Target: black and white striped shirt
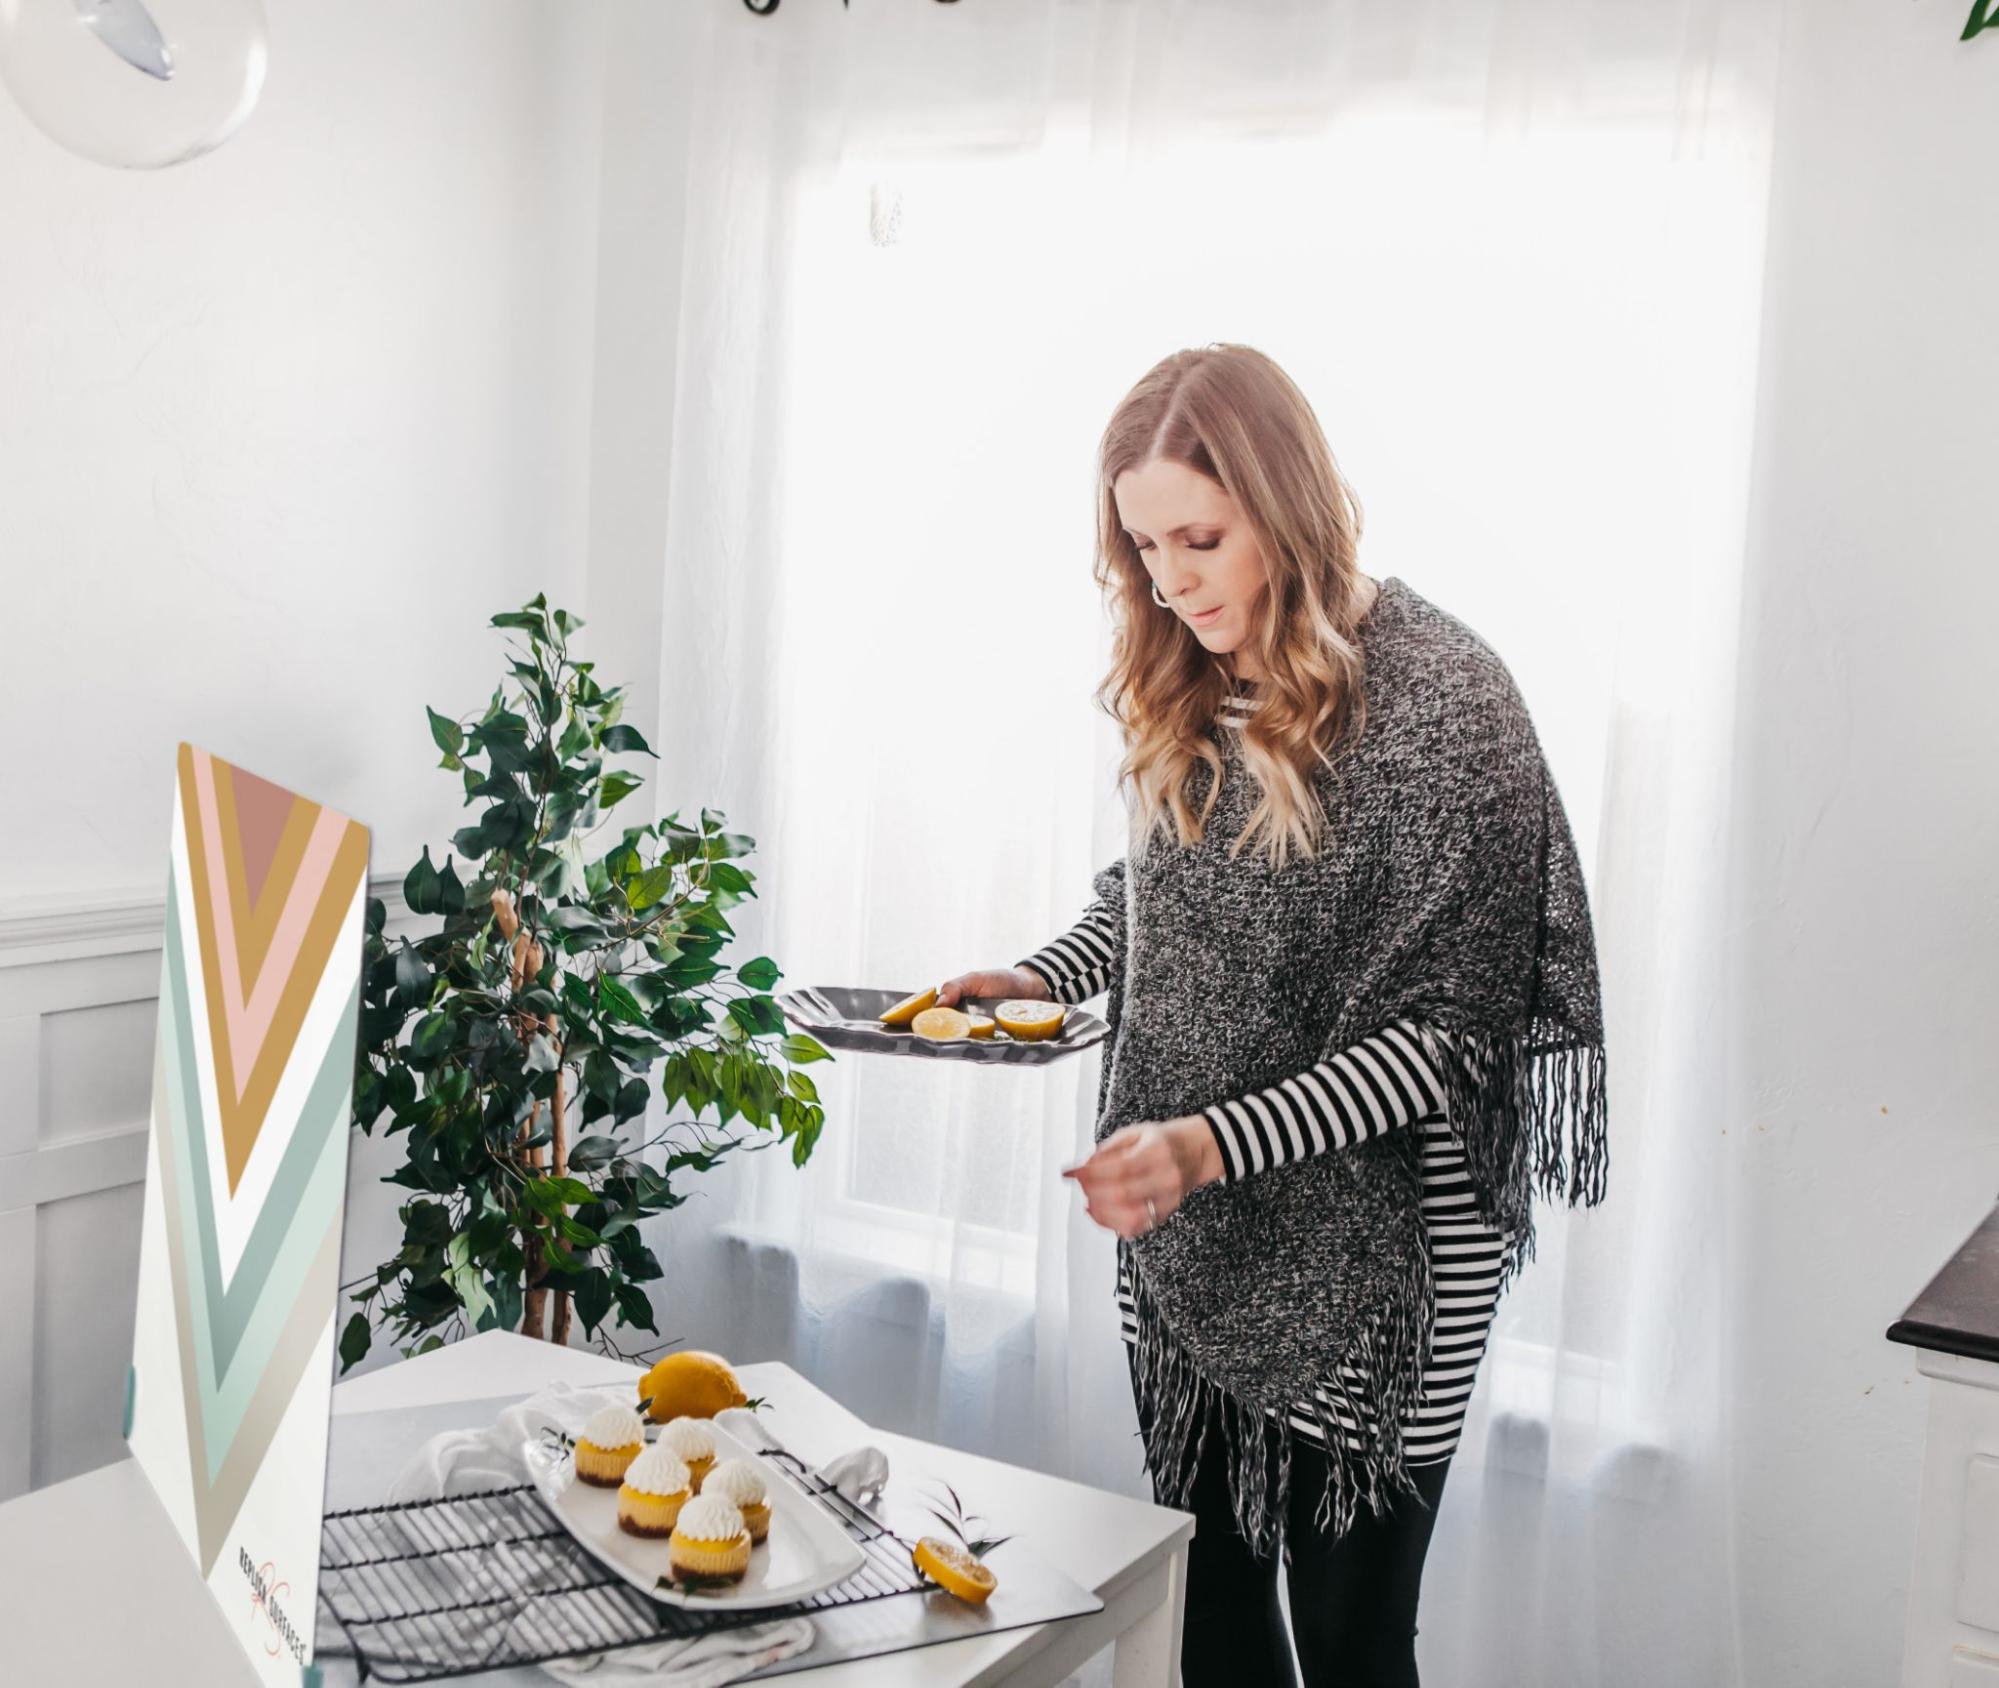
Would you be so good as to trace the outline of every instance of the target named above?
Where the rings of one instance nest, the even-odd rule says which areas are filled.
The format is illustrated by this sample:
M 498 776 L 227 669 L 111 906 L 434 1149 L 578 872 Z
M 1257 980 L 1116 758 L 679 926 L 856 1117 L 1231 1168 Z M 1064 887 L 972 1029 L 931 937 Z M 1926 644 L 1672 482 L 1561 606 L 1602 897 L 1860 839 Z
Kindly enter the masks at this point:
M 1237 1181 L 1307 1155 L 1337 1151 L 1392 1130 L 1412 1129 L 1422 1133 L 1420 1205 L 1431 1248 L 1436 1295 L 1436 1326 L 1421 1393 L 1403 1422 L 1406 1464 L 1439 1462 L 1454 1453 L 1496 1309 L 1500 1260 L 1511 1234 L 1479 1223 L 1464 1154 L 1452 1141 L 1442 1085 L 1426 1050 L 1422 1027 L 1404 1019 L 1273 1085 L 1201 1107 L 1220 1148 L 1225 1181 Z M 1100 894 L 1072 929 L 1020 962 L 1045 978 L 1055 1000 L 1074 1005 L 1108 988 L 1124 950 L 1124 906 L 1118 897 Z M 1117 1288 L 1124 1341 L 1136 1342 L 1138 1319 L 1122 1260 Z M 1287 1414 L 1292 1431 L 1321 1446 L 1324 1437 L 1307 1403 L 1299 1402 Z M 1366 1446 L 1344 1405 L 1320 1391 L 1329 1416 L 1348 1430 L 1347 1444 L 1359 1452 Z M 1238 726 L 1254 701 L 1240 692 L 1224 710 L 1223 723 Z M 1427 1030 L 1440 1056 L 1451 1058 L 1451 1043 L 1438 1027 Z

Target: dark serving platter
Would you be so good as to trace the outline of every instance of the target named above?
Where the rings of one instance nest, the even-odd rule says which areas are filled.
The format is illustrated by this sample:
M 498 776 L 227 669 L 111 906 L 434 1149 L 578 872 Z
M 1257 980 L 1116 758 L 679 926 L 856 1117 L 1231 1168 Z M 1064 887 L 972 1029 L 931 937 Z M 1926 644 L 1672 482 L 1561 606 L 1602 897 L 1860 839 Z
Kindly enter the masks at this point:
M 832 1049 L 1001 1064 L 1047 1064 L 1099 1043 L 1109 1032 L 1105 1020 L 1076 1006 L 1068 1006 L 1061 1031 L 1052 1039 L 1018 1042 L 997 1028 L 990 1038 L 941 1041 L 923 1037 L 906 1028 L 880 1025 L 879 1015 L 915 992 L 852 986 L 814 986 L 779 994 L 774 1000 L 790 1022 Z M 952 1006 L 991 1015 L 996 1005 L 1013 997 L 964 997 Z

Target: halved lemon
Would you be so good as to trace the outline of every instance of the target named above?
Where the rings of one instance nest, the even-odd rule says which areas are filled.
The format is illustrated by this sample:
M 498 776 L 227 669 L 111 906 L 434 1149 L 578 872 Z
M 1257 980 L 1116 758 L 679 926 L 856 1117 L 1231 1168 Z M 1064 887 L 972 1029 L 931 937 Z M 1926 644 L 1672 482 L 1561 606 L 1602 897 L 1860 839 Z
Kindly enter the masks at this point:
M 991 1038 L 996 1028 L 997 1022 L 990 1016 L 975 1013 L 969 1015 L 969 1029 L 966 1035 L 973 1038 Z
M 997 1578 L 989 1568 L 959 1544 L 937 1536 L 924 1536 L 919 1539 L 912 1550 L 912 1560 L 916 1569 L 957 1597 L 974 1604 L 983 1604 L 997 1585 Z
M 917 1014 L 911 1024 L 915 1035 L 936 1040 L 950 1040 L 964 1038 L 970 1035 L 971 1017 L 959 1009 L 948 1007 L 929 1007 Z
M 1066 1017 L 1066 1005 L 1025 999 L 1013 999 L 1001 1003 L 993 1010 L 998 1027 L 1014 1038 L 1025 1041 L 1050 1039 L 1058 1035 Z
M 938 992 L 935 986 L 902 999 L 879 1016 L 880 1023 L 893 1026 L 909 1025 L 920 1013 L 932 1007 L 937 1001 Z

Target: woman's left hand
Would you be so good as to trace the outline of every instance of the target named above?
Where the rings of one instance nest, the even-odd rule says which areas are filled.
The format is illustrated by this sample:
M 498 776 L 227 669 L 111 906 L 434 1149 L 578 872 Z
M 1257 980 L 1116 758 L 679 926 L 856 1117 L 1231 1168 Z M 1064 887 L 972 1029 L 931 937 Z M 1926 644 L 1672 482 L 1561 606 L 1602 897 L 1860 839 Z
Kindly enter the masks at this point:
M 1197 1114 L 1160 1121 L 1139 1121 L 1121 1127 L 1104 1140 L 1085 1161 L 1062 1171 L 1082 1188 L 1090 1217 L 1122 1238 L 1136 1237 L 1166 1222 L 1191 1191 L 1224 1175 L 1219 1148 L 1207 1118 Z

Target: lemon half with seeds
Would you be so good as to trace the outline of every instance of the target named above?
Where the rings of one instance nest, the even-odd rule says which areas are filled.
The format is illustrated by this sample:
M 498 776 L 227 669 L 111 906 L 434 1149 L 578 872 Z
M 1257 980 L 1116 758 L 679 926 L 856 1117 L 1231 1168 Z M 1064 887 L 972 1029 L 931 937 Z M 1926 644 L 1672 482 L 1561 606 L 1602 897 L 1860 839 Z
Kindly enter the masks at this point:
M 958 1544 L 939 1536 L 924 1536 L 919 1539 L 912 1550 L 912 1562 L 917 1570 L 959 1598 L 973 1604 L 983 1604 L 997 1585 L 997 1579 L 991 1569 Z
M 920 1013 L 934 1006 L 937 1002 L 938 992 L 936 986 L 906 997 L 893 1005 L 879 1016 L 880 1023 L 891 1026 L 909 1026 Z
M 952 1040 L 965 1038 L 971 1035 L 971 1017 L 959 1009 L 948 1007 L 930 1007 L 917 1014 L 911 1023 L 915 1035 L 935 1040 Z
M 1014 999 L 1000 1003 L 994 1010 L 994 1016 L 1000 1029 L 1013 1038 L 1022 1041 L 1036 1041 L 1054 1038 L 1060 1033 L 1066 1017 L 1066 1005 L 1027 999 Z

